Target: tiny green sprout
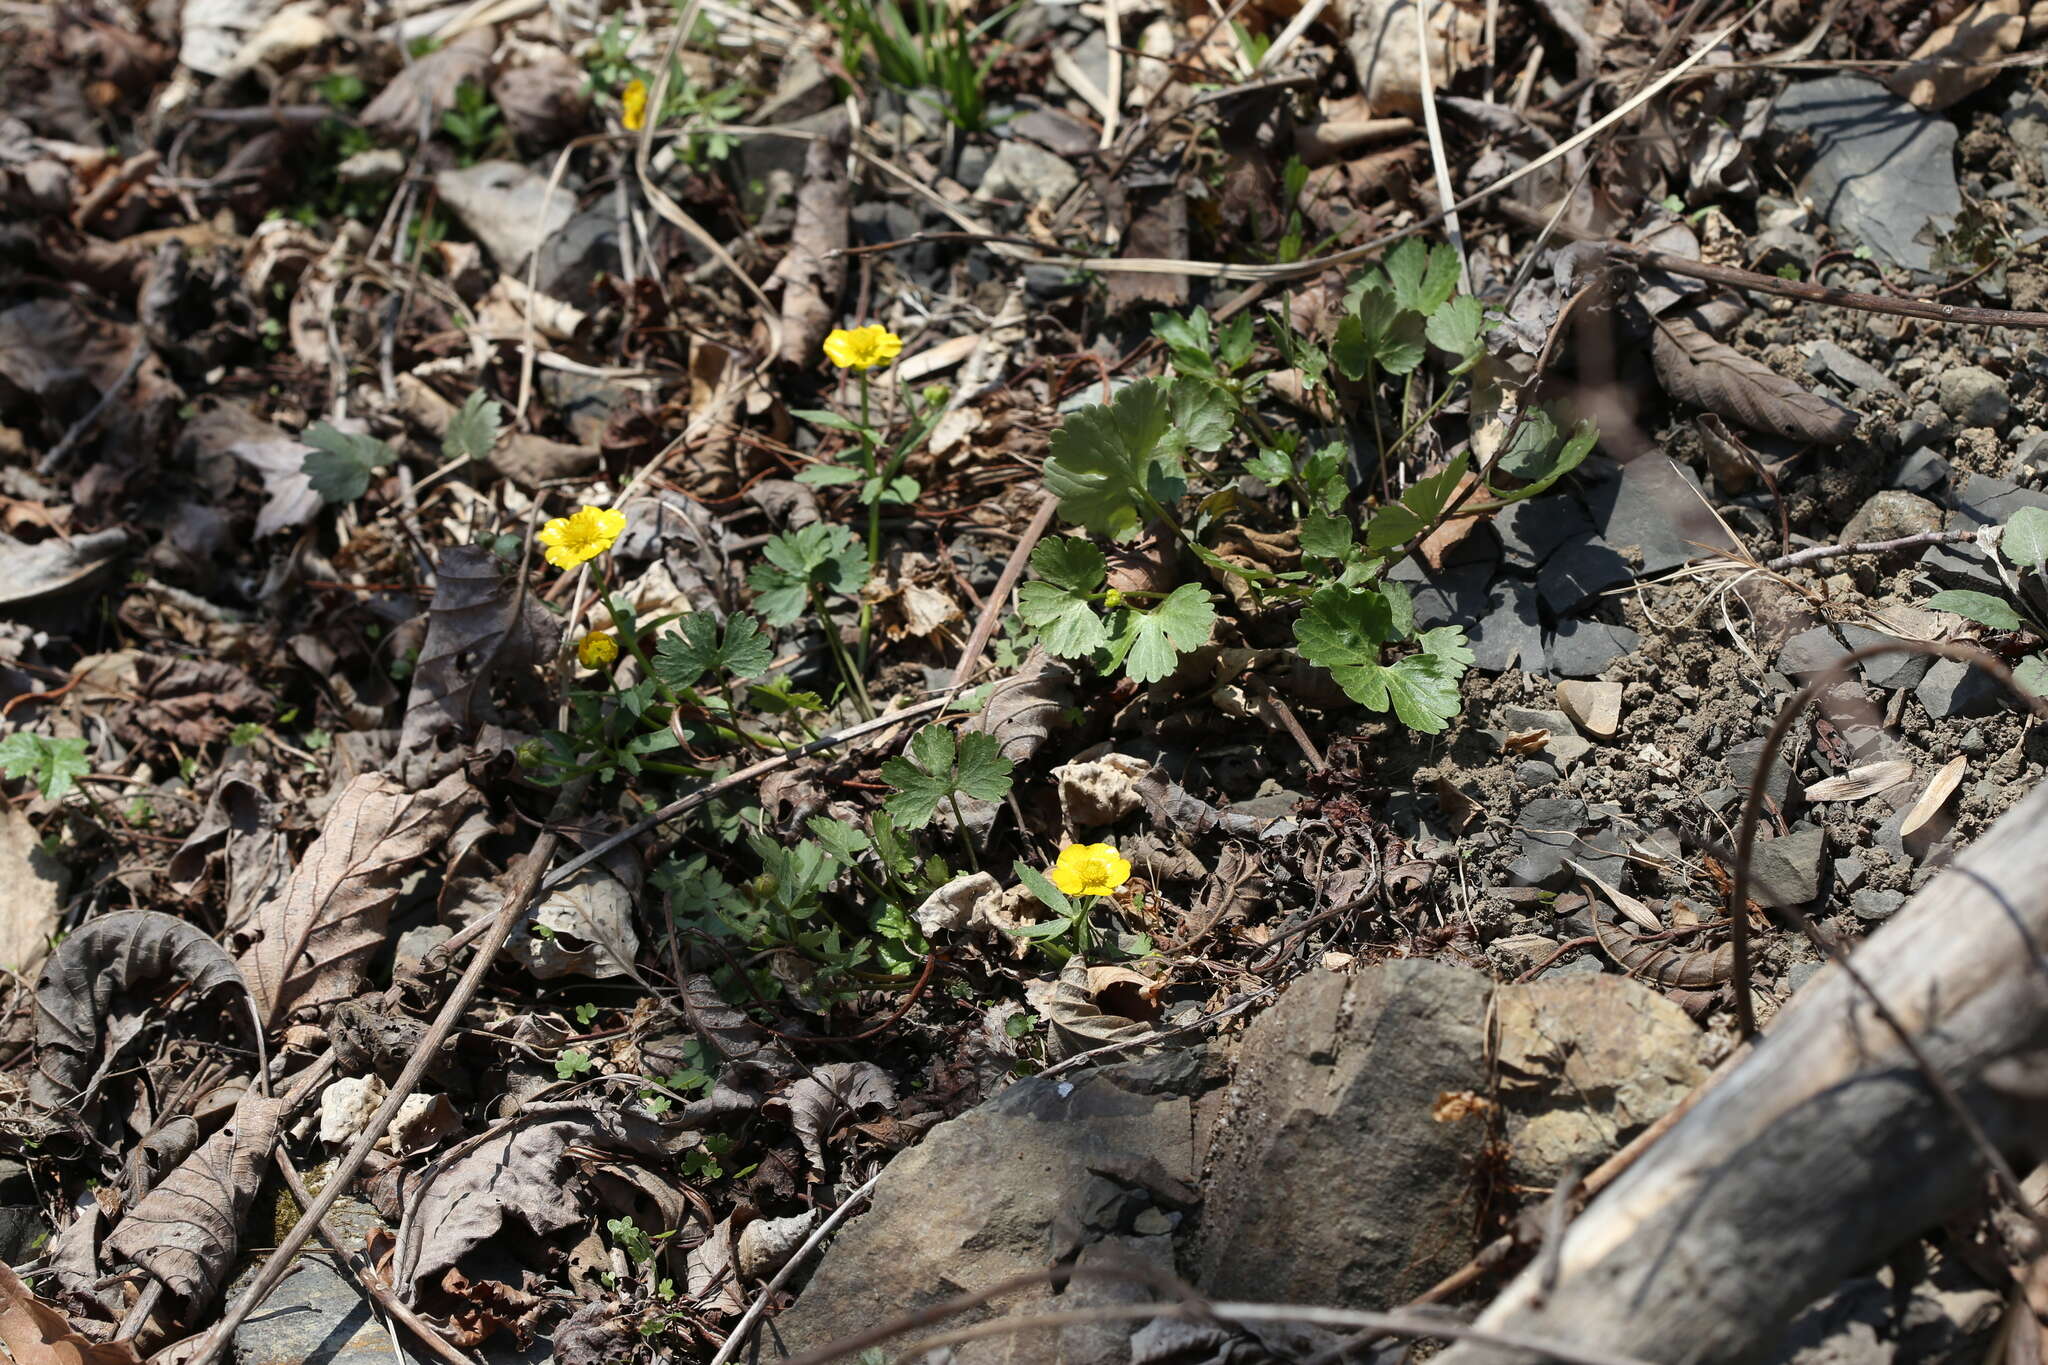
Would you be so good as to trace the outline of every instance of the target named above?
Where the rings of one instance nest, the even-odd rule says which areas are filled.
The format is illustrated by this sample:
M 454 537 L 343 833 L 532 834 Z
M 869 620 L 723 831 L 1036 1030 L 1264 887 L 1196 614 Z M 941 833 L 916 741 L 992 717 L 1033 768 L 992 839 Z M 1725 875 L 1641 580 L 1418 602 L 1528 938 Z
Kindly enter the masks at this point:
M 567 1049 L 555 1060 L 555 1069 L 560 1080 L 569 1081 L 593 1070 L 595 1065 L 588 1053 L 581 1049 Z
M 230 744 L 239 747 L 245 747 L 253 745 L 266 736 L 266 727 L 256 722 L 241 722 L 232 727 L 229 737 Z
M 600 1011 L 600 1007 L 593 1003 L 578 1004 L 574 1009 L 574 1014 L 578 1024 L 586 1030 L 590 1028 Z

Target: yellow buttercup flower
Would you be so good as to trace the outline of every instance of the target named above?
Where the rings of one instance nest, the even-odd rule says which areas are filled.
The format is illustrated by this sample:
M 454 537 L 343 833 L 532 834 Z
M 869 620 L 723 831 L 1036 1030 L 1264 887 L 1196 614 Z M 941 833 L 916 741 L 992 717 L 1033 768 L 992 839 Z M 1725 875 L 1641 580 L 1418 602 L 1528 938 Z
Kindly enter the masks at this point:
M 1112 893 L 1129 879 L 1132 869 L 1130 862 L 1119 854 L 1111 844 L 1069 845 L 1062 850 L 1048 877 L 1060 891 L 1070 896 L 1084 895 L 1099 896 Z
M 645 126 L 647 105 L 649 92 L 646 83 L 636 77 L 626 85 L 621 94 L 622 115 L 621 120 L 624 128 L 630 131 L 640 131 Z
M 836 329 L 824 341 L 824 349 L 829 359 L 840 368 L 863 370 L 888 363 L 901 353 L 903 345 L 901 338 L 879 325 L 869 325 L 852 330 Z
M 626 518 L 617 510 L 586 505 L 570 517 L 549 519 L 538 534 L 537 539 L 545 547 L 547 561 L 559 569 L 571 569 L 602 554 L 610 548 L 626 527 Z
M 595 670 L 606 667 L 616 661 L 620 653 L 620 647 L 612 635 L 602 632 L 592 632 L 583 636 L 577 647 L 577 655 L 580 663 L 586 668 Z

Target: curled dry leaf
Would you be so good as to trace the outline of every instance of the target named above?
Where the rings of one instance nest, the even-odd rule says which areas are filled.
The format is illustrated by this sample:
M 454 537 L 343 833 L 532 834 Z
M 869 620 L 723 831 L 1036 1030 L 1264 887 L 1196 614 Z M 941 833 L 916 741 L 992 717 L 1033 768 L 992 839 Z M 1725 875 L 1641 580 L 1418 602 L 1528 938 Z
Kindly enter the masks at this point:
M 140 1357 L 129 1341 L 95 1343 L 73 1331 L 67 1318 L 56 1308 L 38 1298 L 4 1263 L 0 1263 L 0 1341 L 15 1365 L 138 1365 Z
M 192 1307 L 210 1301 L 232 1268 L 238 1250 L 240 1227 L 267 1168 L 284 1106 L 283 1101 L 250 1093 L 241 1098 L 230 1121 L 143 1199 L 106 1240 L 108 1249 L 142 1267 Z
M 640 944 L 633 926 L 634 896 L 626 885 L 601 867 L 588 867 L 548 892 L 544 900 L 526 913 L 520 931 L 507 943 L 506 954 L 519 958 L 534 977 L 545 980 L 575 975 L 603 978 L 633 977 Z M 531 932 L 536 927 L 549 931 L 544 935 Z
M 822 1172 L 827 1170 L 822 1143 L 845 1118 L 869 1107 L 888 1109 L 896 1103 L 896 1089 L 888 1074 L 869 1062 L 821 1064 L 772 1102 L 787 1111 L 796 1134 L 813 1167 Z
M 1566 859 L 1566 863 L 1579 875 L 1599 889 L 1624 915 L 1650 933 L 1661 933 L 1665 927 L 1647 905 L 1624 892 L 1576 860 Z
M 496 42 L 496 30 L 487 26 L 467 31 L 441 47 L 409 64 L 360 112 L 360 124 L 387 140 L 405 141 L 438 131 L 439 115 L 455 106 L 457 90 L 466 82 L 484 84 Z
M 399 744 L 400 773 L 415 789 L 434 781 L 461 760 L 453 740 L 475 717 L 485 716 L 489 681 L 496 670 L 531 670 L 556 651 L 561 626 L 531 594 L 524 593 L 487 546 L 465 545 L 444 549 L 437 563 L 437 582 L 426 634 L 408 698 Z
M 112 1034 L 117 1051 L 139 1027 L 139 1020 L 118 1031 L 109 1019 L 112 999 L 149 981 L 189 982 L 194 996 L 243 985 L 242 975 L 224 950 L 195 925 L 156 911 L 123 911 L 96 917 L 65 939 L 45 965 L 36 987 L 37 1069 L 30 1083 L 30 1102 L 49 1111 L 73 1111 L 81 1105 L 83 1091 L 94 1072 L 104 1034 Z
M 743 1229 L 738 1239 L 738 1267 L 741 1278 L 748 1281 L 756 1281 L 773 1275 L 802 1244 L 812 1229 L 823 1215 L 823 1211 L 815 1208 L 789 1217 L 753 1220 Z
M 1997 60 L 2028 45 L 2030 28 L 2037 39 L 2042 25 L 2039 7 L 2030 0 L 1981 0 L 1932 34 L 1915 50 L 1912 61 L 1886 78 L 1892 91 L 1924 110 L 1942 110 L 1984 87 L 2002 72 Z
M 1758 431 L 1829 446 L 1840 445 L 1851 437 L 1860 419 L 1859 414 L 1828 397 L 1807 390 L 1759 362 L 1723 344 L 1689 321 L 1669 318 L 1657 320 L 1652 340 L 1652 358 L 1659 381 L 1672 397 Z
M 1149 1035 L 1150 1027 L 1128 1017 L 1106 1014 L 1091 993 L 1089 970 L 1079 957 L 1070 959 L 1056 980 L 1027 982 L 1025 991 L 1031 1007 L 1049 1025 L 1048 1061 L 1113 1043 L 1130 1042 Z
M 382 774 L 363 774 L 352 781 L 329 810 L 320 836 L 308 850 L 281 893 L 261 906 L 254 919 L 260 936 L 240 957 L 262 1015 L 273 1026 L 293 1009 L 329 1005 L 359 993 L 368 959 L 385 943 L 387 919 L 404 876 L 429 855 L 437 852 L 479 799 L 461 774 L 452 774 L 427 792 L 410 793 Z
M 1951 760 L 1936 774 L 1899 827 L 1902 838 L 1912 835 L 1928 823 L 1942 808 L 1960 784 L 1968 765 L 1967 756 L 1959 754 Z
M 1858 800 L 1879 793 L 1910 779 L 1915 771 L 1910 760 L 1891 760 L 1862 765 L 1840 775 L 1814 784 L 1805 790 L 1806 800 L 1817 802 Z
M 796 218 L 789 249 L 777 266 L 770 284 L 781 283 L 783 336 L 780 359 L 797 366 L 812 363 L 835 318 L 839 296 L 845 284 L 846 258 L 841 254 L 849 242 L 848 187 L 844 172 L 844 146 L 829 136 L 812 143 L 805 154 L 804 179 L 797 199 Z

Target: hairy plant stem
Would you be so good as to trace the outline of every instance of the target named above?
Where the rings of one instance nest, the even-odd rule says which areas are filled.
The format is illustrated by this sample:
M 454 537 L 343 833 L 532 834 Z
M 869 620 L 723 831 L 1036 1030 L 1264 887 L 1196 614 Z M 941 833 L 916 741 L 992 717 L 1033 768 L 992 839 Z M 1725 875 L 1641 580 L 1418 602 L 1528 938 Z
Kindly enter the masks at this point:
M 813 613 L 825 635 L 828 647 L 863 721 L 874 720 L 875 714 L 861 676 L 848 655 L 827 609 L 822 589 L 814 582 L 808 589 Z
M 958 791 L 949 791 L 948 798 L 956 820 L 956 832 L 962 849 L 966 856 L 970 871 L 979 873 L 981 870 L 958 798 Z

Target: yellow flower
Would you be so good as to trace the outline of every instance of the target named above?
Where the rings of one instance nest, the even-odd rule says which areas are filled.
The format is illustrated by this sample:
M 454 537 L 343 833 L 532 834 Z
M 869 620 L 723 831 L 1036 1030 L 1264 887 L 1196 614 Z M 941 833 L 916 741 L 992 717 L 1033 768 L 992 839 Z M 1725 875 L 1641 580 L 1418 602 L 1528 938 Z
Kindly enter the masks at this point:
M 640 131 L 645 125 L 649 89 L 643 80 L 636 78 L 628 83 L 621 92 L 622 116 L 621 120 L 625 130 Z
M 1065 846 L 1048 877 L 1060 891 L 1070 896 L 1081 895 L 1101 896 L 1114 892 L 1129 879 L 1133 867 L 1109 843 Z
M 829 359 L 838 367 L 862 370 L 887 363 L 901 353 L 902 339 L 879 325 L 869 325 L 852 330 L 836 329 L 824 341 L 824 349 Z
M 619 645 L 611 634 L 600 632 L 592 632 L 583 636 L 577 647 L 578 660 L 586 668 L 595 670 L 606 667 L 616 661 L 620 653 Z
M 570 517 L 550 519 L 536 537 L 546 549 L 546 557 L 549 563 L 561 569 L 571 569 L 606 552 L 626 527 L 626 518 L 617 510 L 586 505 Z

